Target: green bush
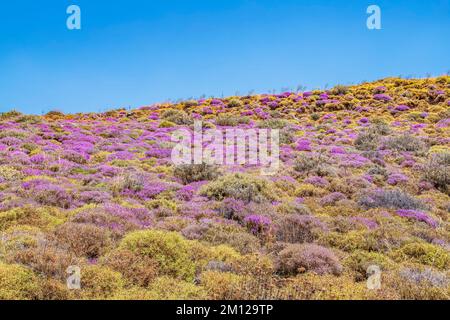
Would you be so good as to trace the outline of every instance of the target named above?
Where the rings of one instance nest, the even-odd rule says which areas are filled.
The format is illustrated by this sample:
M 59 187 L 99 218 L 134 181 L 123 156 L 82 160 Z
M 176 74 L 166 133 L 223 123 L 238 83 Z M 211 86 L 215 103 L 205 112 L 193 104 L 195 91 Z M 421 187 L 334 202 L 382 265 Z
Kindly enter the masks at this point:
M 175 167 L 174 172 L 174 176 L 180 179 L 184 184 L 188 184 L 194 182 L 206 180 L 214 180 L 220 174 L 216 166 L 205 164 L 191 164 L 189 165 L 180 165 Z
M 25 300 L 36 299 L 39 295 L 39 288 L 38 279 L 32 271 L 19 265 L 11 265 L 0 263 L 0 300 Z
M 195 272 L 195 264 L 190 258 L 190 253 L 191 247 L 190 242 L 177 233 L 173 232 L 167 232 L 156 230 L 147 230 L 129 233 L 123 240 L 120 245 L 120 249 L 128 250 L 144 257 L 152 258 L 157 263 L 160 273 L 181 279 L 188 280 L 193 280 Z
M 293 297 L 298 300 L 360 300 L 367 299 L 367 291 L 365 283 L 355 283 L 353 278 L 346 275 L 338 277 L 331 275 L 319 275 L 312 273 L 307 273 L 293 278 L 284 288 L 284 290 L 291 294 L 287 297 Z
M 254 253 L 259 251 L 261 246 L 258 238 L 251 234 L 233 226 L 227 226 L 218 225 L 210 227 L 201 237 L 201 240 L 206 241 L 214 245 L 226 244 L 243 254 Z
M 124 282 L 120 273 L 114 271 L 106 267 L 95 265 L 81 267 L 81 291 L 74 294 L 80 295 L 81 299 L 97 300 L 110 298 L 110 297 L 123 288 Z
M 0 230 L 5 230 L 12 226 L 23 225 L 27 225 L 39 227 L 43 228 L 48 227 L 54 226 L 59 224 L 63 221 L 63 217 L 59 210 L 54 208 L 46 207 L 38 207 L 22 206 L 24 207 L 19 207 L 6 211 L 0 213 Z
M 17 117 L 22 115 L 23 114 L 16 110 L 10 110 L 12 111 L 4 112 L 0 113 L 0 120 L 5 120 Z
M 227 106 L 230 108 L 241 108 L 243 105 L 242 101 L 241 101 L 238 99 L 232 99 L 228 102 Z
M 161 115 L 161 118 L 169 122 L 176 123 L 174 124 L 181 125 L 189 125 L 193 123 L 192 119 L 191 119 L 187 113 L 181 110 L 171 109 L 167 109 L 169 110 L 165 110 Z
M 408 261 L 411 262 L 418 263 L 430 266 L 443 270 L 447 270 L 450 266 L 450 257 L 448 251 L 442 248 L 432 244 L 426 243 L 409 243 L 398 249 L 393 251 L 391 255 L 394 260 L 398 262 L 404 262 Z
M 159 127 L 160 128 L 168 128 L 175 127 L 176 125 L 175 123 L 170 121 L 164 120 L 160 122 Z

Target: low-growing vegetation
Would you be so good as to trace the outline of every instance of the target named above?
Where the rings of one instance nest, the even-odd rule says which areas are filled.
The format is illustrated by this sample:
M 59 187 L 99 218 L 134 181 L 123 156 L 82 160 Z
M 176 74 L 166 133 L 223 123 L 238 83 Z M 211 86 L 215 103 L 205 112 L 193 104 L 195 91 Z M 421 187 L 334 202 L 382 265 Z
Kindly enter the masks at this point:
M 103 113 L 69 114 L 54 111 L 41 116 L 27 116 L 13 110 L 0 115 L 0 299 L 123 299 L 127 300 L 182 299 L 449 299 L 450 239 L 449 225 L 450 203 L 450 76 L 416 79 L 390 78 L 354 86 L 337 86 L 332 89 L 223 98 L 206 98 L 149 106 L 134 110 L 117 109 Z M 172 133 L 177 130 L 192 131 L 194 120 L 201 120 L 206 128 L 280 130 L 280 168 L 271 175 L 262 175 L 259 165 L 220 165 L 197 164 L 176 165 L 170 160 L 174 144 Z M 366 283 L 376 270 L 381 271 L 381 289 L 371 289 Z M 78 274 L 79 288 L 69 285 Z

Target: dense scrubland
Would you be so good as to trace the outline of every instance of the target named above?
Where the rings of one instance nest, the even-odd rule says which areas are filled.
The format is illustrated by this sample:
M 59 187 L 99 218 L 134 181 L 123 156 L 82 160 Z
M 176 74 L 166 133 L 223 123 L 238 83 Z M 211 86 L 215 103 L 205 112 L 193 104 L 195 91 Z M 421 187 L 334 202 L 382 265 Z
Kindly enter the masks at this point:
M 194 100 L 156 105 L 128 111 L 123 109 L 100 113 L 66 115 L 55 111 L 42 116 L 24 115 L 14 111 L 0 114 L 0 299 L 449 299 L 450 233 L 450 76 L 421 79 L 390 78 L 353 86 L 338 86 L 330 90 Z M 256 166 L 173 165 L 170 158 L 173 145 L 171 134 L 175 129 L 191 127 L 194 119 L 201 119 L 207 128 L 266 128 L 281 129 L 281 167 L 275 176 L 262 176 Z M 79 266 L 81 270 L 81 290 L 69 290 L 66 284 L 68 266 Z M 367 289 L 368 267 L 374 265 L 381 269 L 381 289 Z

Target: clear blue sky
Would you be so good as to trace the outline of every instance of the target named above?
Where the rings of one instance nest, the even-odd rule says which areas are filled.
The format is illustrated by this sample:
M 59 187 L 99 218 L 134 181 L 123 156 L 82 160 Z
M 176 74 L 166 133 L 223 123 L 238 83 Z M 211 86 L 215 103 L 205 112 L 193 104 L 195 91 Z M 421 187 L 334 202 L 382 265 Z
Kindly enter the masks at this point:
M 92 112 L 121 107 L 136 107 L 170 99 L 197 97 L 202 95 L 227 96 L 237 93 L 246 94 L 250 91 L 263 92 L 302 85 L 312 88 L 360 82 L 390 76 L 419 76 L 443 74 L 450 69 L 450 0 L 339 0 L 108 0 L 16 0 L 2 2 L 0 6 L 0 112 L 15 108 L 23 112 L 36 114 L 55 109 L 67 112 Z M 66 28 L 66 8 L 71 4 L 80 5 L 82 12 L 82 30 L 72 32 Z M 380 5 L 382 12 L 382 30 L 369 31 L 366 27 L 366 8 L 372 4 Z

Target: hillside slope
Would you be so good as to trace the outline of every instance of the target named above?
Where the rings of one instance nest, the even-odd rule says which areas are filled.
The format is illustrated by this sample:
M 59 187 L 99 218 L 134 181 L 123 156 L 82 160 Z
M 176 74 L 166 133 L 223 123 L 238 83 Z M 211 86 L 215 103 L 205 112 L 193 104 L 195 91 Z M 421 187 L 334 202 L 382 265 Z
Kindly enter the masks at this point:
M 31 116 L 9 111 L 0 115 L 0 299 L 387 299 L 449 299 L 450 235 L 450 76 L 427 79 L 407 79 L 391 78 L 349 87 L 339 86 L 331 90 L 198 100 L 160 104 L 129 111 L 121 109 L 103 113 L 65 115 L 55 111 L 43 116 Z M 258 166 L 174 166 L 171 160 L 173 145 L 171 135 L 174 130 L 192 127 L 194 120 L 201 120 L 205 128 L 271 128 L 280 130 L 280 168 L 274 176 L 261 176 Z M 68 290 L 68 266 L 79 266 L 81 274 L 81 290 Z M 381 288 L 374 291 L 380 275 Z

